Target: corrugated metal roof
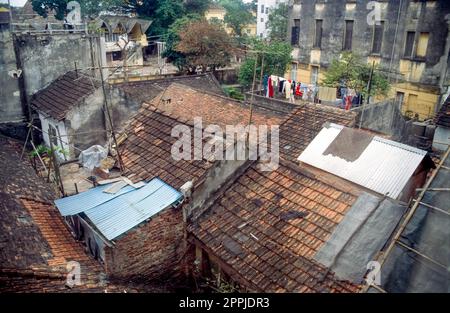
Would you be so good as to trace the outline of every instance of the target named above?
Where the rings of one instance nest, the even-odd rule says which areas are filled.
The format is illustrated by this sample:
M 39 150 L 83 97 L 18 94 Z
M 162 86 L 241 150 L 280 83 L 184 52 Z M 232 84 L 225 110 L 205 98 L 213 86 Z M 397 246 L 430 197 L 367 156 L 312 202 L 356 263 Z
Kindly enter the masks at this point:
M 74 215 L 84 212 L 90 220 L 105 237 L 109 240 L 116 238 L 181 199 L 182 194 L 156 177 L 142 188 L 136 189 L 130 186 L 125 187 L 121 191 L 113 195 L 102 192 L 112 184 L 101 186 L 80 194 L 54 201 L 56 205 L 63 216 Z
M 338 176 L 355 183 L 382 194 L 387 194 L 391 198 L 397 199 L 411 177 L 426 155 L 426 151 L 421 150 L 399 143 L 379 137 L 375 136 L 355 162 L 350 162 L 342 158 L 329 154 L 324 156 L 324 153 L 344 128 L 344 126 L 333 124 L 328 126 L 323 128 L 321 131 L 299 157 L 298 160 L 305 163 Z

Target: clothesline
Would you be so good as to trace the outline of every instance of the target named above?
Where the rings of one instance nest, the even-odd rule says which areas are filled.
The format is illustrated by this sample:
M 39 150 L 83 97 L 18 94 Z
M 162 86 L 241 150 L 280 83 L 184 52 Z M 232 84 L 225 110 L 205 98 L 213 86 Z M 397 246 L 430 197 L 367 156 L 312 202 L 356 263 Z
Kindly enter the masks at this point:
M 344 109 L 349 110 L 354 106 L 359 106 L 362 102 L 362 95 L 353 89 L 344 87 L 336 88 L 332 87 L 320 86 L 299 82 L 274 75 L 265 75 L 263 79 L 264 97 L 273 98 L 279 95 L 294 104 L 296 99 L 312 102 L 325 102 L 339 107 Z

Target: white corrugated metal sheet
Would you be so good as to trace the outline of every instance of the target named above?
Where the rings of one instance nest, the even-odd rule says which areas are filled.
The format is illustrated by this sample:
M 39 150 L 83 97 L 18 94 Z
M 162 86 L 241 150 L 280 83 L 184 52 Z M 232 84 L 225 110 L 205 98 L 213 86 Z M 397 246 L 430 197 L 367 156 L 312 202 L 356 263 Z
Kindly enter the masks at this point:
M 89 219 L 104 236 L 109 240 L 116 238 L 166 208 L 177 202 L 182 198 L 182 194 L 170 186 L 159 179 L 155 178 L 144 186 L 138 189 L 128 186 L 124 188 L 116 194 L 109 194 L 102 192 L 112 184 L 98 187 L 77 195 L 61 199 L 55 201 L 56 205 L 63 216 L 75 215 L 84 212 Z
M 373 139 L 356 161 L 350 162 L 337 156 L 329 155 L 324 155 L 324 153 L 330 145 L 345 127 L 331 123 L 328 127 L 324 127 L 321 131 L 299 157 L 298 160 L 305 163 L 335 175 L 382 194 L 387 194 L 391 198 L 397 199 L 411 177 L 426 155 L 425 151 L 379 137 L 374 137 Z

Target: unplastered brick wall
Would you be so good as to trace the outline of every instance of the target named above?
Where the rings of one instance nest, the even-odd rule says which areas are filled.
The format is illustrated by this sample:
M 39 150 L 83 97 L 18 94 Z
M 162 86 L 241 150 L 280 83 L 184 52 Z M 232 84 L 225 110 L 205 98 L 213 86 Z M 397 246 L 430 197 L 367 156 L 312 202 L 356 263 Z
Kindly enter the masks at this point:
M 115 247 L 105 247 L 105 265 L 107 274 L 110 278 L 123 279 L 143 278 L 148 279 L 157 278 L 167 276 L 176 276 L 181 273 L 181 266 L 184 247 L 183 241 L 184 235 L 182 208 L 167 208 L 161 212 L 150 220 L 144 223 L 117 239 Z

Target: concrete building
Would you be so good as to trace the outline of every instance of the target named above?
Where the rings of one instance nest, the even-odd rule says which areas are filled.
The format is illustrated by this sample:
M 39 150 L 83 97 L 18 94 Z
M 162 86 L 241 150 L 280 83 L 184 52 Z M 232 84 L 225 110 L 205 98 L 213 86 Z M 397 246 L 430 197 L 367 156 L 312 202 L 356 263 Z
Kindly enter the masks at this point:
M 403 113 L 411 117 L 417 116 L 421 120 L 432 118 L 439 109 L 440 98 L 448 89 L 448 56 L 450 45 L 449 23 L 446 17 L 450 12 L 450 3 L 446 1 L 383 1 L 375 2 L 367 0 L 363 1 L 350 1 L 340 0 L 332 1 L 296 0 L 290 2 L 290 14 L 287 38 L 293 47 L 293 61 L 290 72 L 285 75 L 300 82 L 318 84 L 334 58 L 338 58 L 343 51 L 351 51 L 363 57 L 371 64 L 375 62 L 390 78 L 392 87 L 390 97 L 397 99 Z
M 205 13 L 205 18 L 210 22 L 215 20 L 224 23 L 225 16 L 227 12 L 226 13 L 226 9 L 222 6 L 218 4 L 212 4 Z M 243 34 L 251 36 L 256 36 L 257 32 L 257 26 L 256 22 L 246 25 L 243 29 Z M 232 34 L 232 32 L 233 32 L 231 28 L 225 25 L 225 29 L 228 34 Z M 251 13 L 253 14 L 255 19 L 257 18 L 253 12 Z
M 31 105 L 38 113 L 42 131 L 43 142 L 49 147 L 51 140 L 53 146 L 64 150 L 67 154 L 60 153 L 61 159 L 74 159 L 83 150 L 95 145 L 104 145 L 109 141 L 111 127 L 104 106 L 105 101 L 101 83 L 98 79 L 83 71 L 69 71 L 35 94 L 31 101 Z M 108 104 L 114 127 L 117 132 L 130 116 L 138 110 L 140 103 L 133 100 L 129 95 L 119 88 L 106 84 L 106 90 L 108 97 Z
M 127 58 L 127 66 L 138 65 L 143 65 L 144 61 L 143 56 L 143 50 L 148 46 L 148 42 L 146 32 L 152 23 L 151 21 L 125 16 L 118 16 L 102 15 L 93 23 L 101 32 L 105 40 L 104 43 L 105 47 L 107 66 L 117 66 L 122 65 L 125 57 Z
M 267 23 L 269 19 L 269 15 L 274 8 L 280 3 L 285 3 L 288 1 L 286 0 L 258 0 L 257 17 L 257 27 L 256 31 L 257 35 L 258 36 L 262 38 L 267 38 L 268 34 L 269 36 L 269 31 L 267 27 Z

